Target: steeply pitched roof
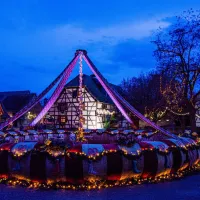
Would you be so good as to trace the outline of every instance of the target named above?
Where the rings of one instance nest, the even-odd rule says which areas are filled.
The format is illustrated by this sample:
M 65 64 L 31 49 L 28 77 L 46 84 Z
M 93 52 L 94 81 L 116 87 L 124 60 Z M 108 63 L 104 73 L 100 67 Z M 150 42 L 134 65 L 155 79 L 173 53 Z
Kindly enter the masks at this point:
M 90 76 L 83 74 L 83 86 L 85 86 L 88 90 L 98 101 L 106 103 L 113 104 L 112 100 L 110 98 L 104 89 L 96 78 L 92 75 Z M 68 83 L 67 83 L 65 87 L 67 88 L 72 87 L 79 87 L 79 76 L 77 76 L 73 79 Z
M 26 104 L 28 104 L 31 99 L 37 94 L 33 93 L 30 93 L 30 91 L 14 91 L 12 92 L 0 92 L 0 100 L 1 106 L 2 104 L 4 108 L 7 112 L 9 111 L 16 112 L 23 108 Z

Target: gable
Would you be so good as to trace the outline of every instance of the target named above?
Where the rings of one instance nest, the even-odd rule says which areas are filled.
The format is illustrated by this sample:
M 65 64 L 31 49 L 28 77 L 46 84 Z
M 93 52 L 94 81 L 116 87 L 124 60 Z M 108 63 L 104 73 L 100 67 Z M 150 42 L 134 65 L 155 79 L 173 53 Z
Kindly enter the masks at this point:
M 87 90 L 92 96 L 94 98 L 98 101 L 104 103 L 113 104 L 112 100 L 110 98 L 104 89 L 98 81 L 94 76 L 90 76 L 83 74 L 83 87 L 87 88 Z M 66 84 L 65 88 L 79 87 L 79 75 Z

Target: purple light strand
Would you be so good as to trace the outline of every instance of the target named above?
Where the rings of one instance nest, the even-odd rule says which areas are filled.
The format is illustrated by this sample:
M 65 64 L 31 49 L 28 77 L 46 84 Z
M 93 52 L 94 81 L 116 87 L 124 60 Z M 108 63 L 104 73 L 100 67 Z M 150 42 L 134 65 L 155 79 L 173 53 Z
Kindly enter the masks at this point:
M 69 67 L 72 62 L 73 62 L 76 57 L 76 55 L 69 64 L 60 74 L 44 91 L 43 89 L 43 92 L 38 95 L 39 96 L 33 99 L 24 107 L 12 117 L 7 120 L 3 123 L 0 124 L 0 130 L 1 130 L 7 126 L 15 121 L 26 113 L 31 109 L 37 104 L 41 101 L 41 100 L 55 85 L 60 79 Z
M 117 100 L 112 94 L 109 89 L 103 81 L 95 70 L 94 70 L 92 65 L 85 56 L 84 54 L 83 57 L 85 61 L 88 65 L 93 73 L 94 73 L 98 80 L 109 96 L 120 111 L 122 114 L 130 124 L 133 124 L 133 122 L 127 114 L 123 108 Z
M 78 55 L 70 65 L 69 67 L 65 72 L 62 79 L 49 100 L 43 109 L 39 114 L 32 122 L 30 125 L 31 126 L 33 126 L 37 124 L 45 115 L 55 102 L 59 96 L 65 85 L 77 61 L 78 57 Z

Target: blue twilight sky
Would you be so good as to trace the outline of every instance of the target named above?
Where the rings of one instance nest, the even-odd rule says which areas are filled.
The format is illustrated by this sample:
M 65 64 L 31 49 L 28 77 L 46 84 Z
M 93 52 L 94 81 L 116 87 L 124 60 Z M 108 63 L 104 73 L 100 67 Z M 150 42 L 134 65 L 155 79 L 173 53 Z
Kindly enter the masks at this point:
M 180 14 L 189 8 L 200 9 L 200 0 L 194 0 L 115 0 L 23 0 L 0 0 L 0 86 L 0 91 L 17 90 L 30 90 L 34 92 L 40 92 L 56 77 L 72 58 L 76 49 L 81 48 L 86 49 L 90 57 L 106 78 L 111 82 L 117 84 L 125 77 L 131 77 L 154 68 L 156 64 L 152 55 L 154 46 L 150 43 L 154 31 L 161 27 L 168 28 L 173 21 L 174 16 Z M 78 72 L 77 67 L 71 76 L 75 76 Z M 91 73 L 88 69 L 84 67 L 84 73 Z

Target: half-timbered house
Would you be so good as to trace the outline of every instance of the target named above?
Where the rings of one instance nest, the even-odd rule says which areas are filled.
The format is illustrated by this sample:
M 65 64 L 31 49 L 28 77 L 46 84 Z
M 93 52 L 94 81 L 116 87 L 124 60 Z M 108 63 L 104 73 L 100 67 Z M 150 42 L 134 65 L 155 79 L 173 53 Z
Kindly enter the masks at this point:
M 98 81 L 93 75 L 89 76 L 84 74 L 83 77 L 83 91 L 82 89 L 83 97 L 83 129 L 100 129 L 105 128 L 106 124 L 110 121 L 111 116 L 116 112 L 116 108 L 110 98 L 102 87 Z M 78 128 L 79 124 L 79 101 L 78 97 L 79 83 L 79 76 L 77 76 L 67 84 L 61 93 L 58 99 L 50 109 L 46 115 L 44 119 L 44 123 L 52 126 L 56 128 Z

